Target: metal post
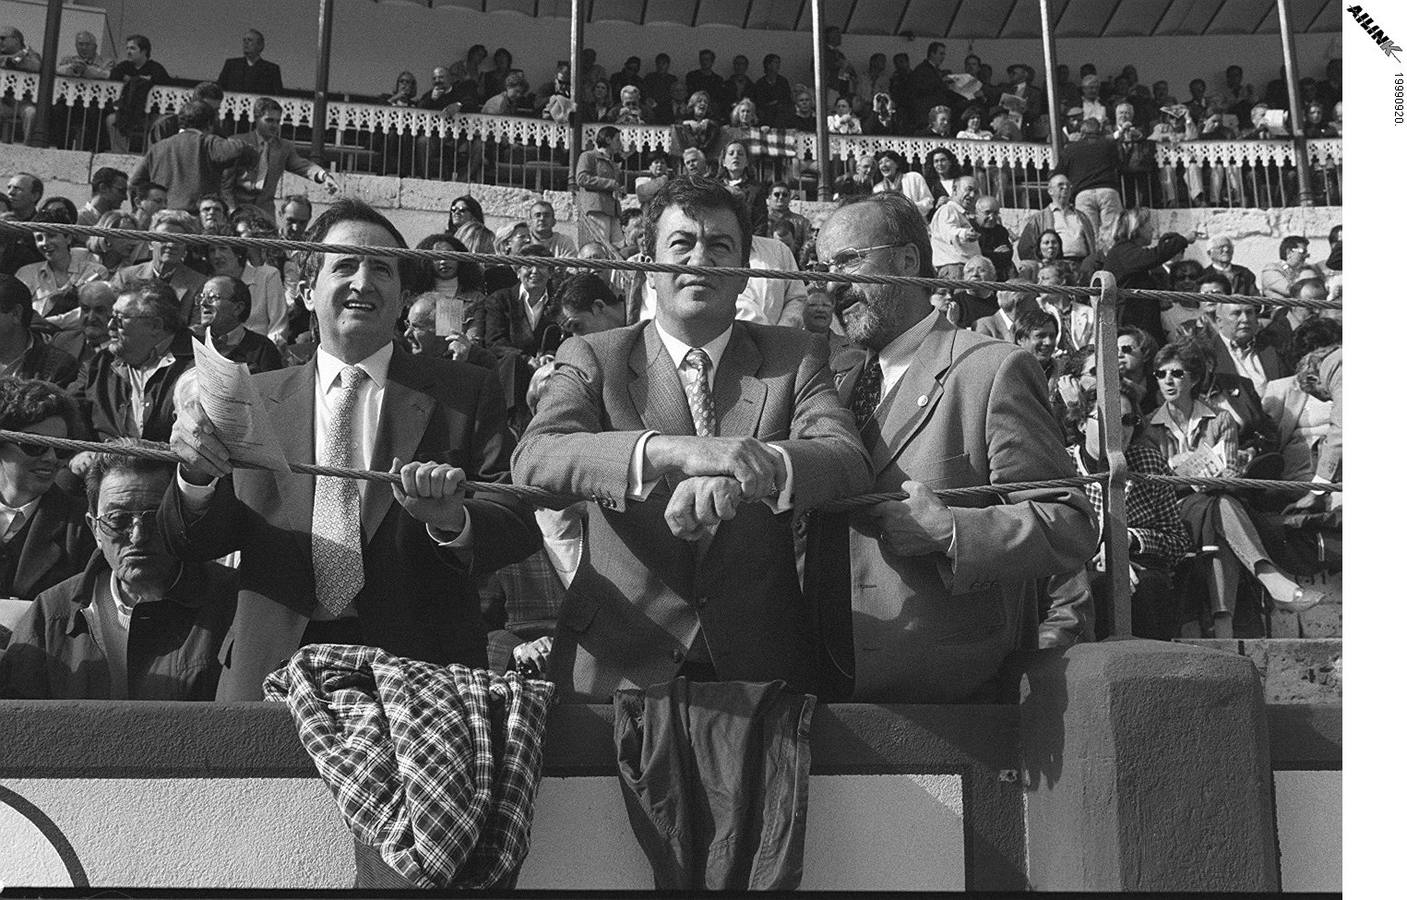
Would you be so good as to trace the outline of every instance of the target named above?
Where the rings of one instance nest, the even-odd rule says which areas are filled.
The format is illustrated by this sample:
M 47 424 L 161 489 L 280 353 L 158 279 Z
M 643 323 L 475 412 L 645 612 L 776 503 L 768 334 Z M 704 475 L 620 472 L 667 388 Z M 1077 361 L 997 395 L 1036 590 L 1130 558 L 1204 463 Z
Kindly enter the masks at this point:
M 1298 172 L 1300 206 L 1314 206 L 1314 200 L 1312 176 L 1302 118 L 1298 82 L 1299 78 L 1297 60 L 1289 15 L 1287 0 L 1277 0 L 1277 7 L 1283 56 L 1293 144 Z
M 1039 0 L 1039 7 L 1042 31 L 1043 54 L 1047 89 L 1047 109 L 1050 125 L 1049 141 L 1051 152 L 1051 167 L 1052 171 L 1059 165 L 1060 157 L 1063 116 L 1058 97 L 1056 77 L 1056 63 L 1053 42 L 1053 24 L 1050 13 L 1049 0 Z
M 327 111 L 332 25 L 334 8 L 334 0 L 319 0 L 319 27 L 317 49 L 318 58 L 315 79 L 314 104 L 310 156 L 320 163 L 326 163 L 326 156 L 324 151 Z
M 816 152 L 819 176 L 817 200 L 829 200 L 833 194 L 830 169 L 830 151 L 825 102 L 827 95 L 825 88 L 825 62 L 823 36 L 823 15 L 822 0 L 811 0 L 814 65 L 814 80 L 817 146 Z
M 583 61 L 584 30 L 586 17 L 586 0 L 572 0 L 570 39 L 570 73 L 572 101 L 575 108 L 569 117 L 570 126 L 568 142 L 568 189 L 575 187 L 574 175 L 577 159 L 582 151 L 583 133 L 580 109 L 591 99 L 585 92 Z
M 1097 271 L 1093 277 L 1094 285 L 1102 290 L 1095 303 L 1097 322 L 1096 342 L 1097 376 L 1097 393 L 1102 447 L 1108 464 L 1109 478 L 1103 496 L 1104 520 L 1101 524 L 1106 575 L 1110 593 L 1113 618 L 1111 634 L 1117 636 L 1131 636 L 1131 588 L 1129 566 L 1129 543 L 1126 507 L 1127 468 L 1122 441 L 1120 387 L 1117 352 L 1117 287 L 1115 277 L 1107 271 Z
M 39 83 L 35 100 L 37 112 L 26 136 L 26 144 L 37 147 L 49 147 L 49 129 L 59 49 L 63 5 L 62 0 L 48 0 Z M 22 108 L 22 104 L 17 103 L 17 108 Z

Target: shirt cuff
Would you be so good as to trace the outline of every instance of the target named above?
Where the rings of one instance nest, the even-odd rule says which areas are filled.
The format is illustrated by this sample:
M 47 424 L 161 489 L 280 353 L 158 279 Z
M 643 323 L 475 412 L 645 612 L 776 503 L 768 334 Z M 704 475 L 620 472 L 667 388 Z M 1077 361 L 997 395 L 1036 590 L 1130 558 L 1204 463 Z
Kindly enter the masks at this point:
M 947 548 L 944 554 L 951 560 L 955 558 L 957 543 L 957 519 L 954 515 L 952 526 L 953 531 Z
M 469 548 L 472 535 L 471 520 L 467 506 L 464 510 L 464 524 L 457 534 L 435 528 L 427 524 L 426 529 L 430 537 L 441 547 L 454 548 Z
M 658 482 L 658 478 L 651 480 L 647 483 L 643 481 L 645 443 L 653 436 L 658 435 L 659 431 L 648 431 L 637 440 L 632 453 L 627 475 L 628 479 L 628 489 L 625 497 L 630 500 L 641 501 L 646 500 Z
M 176 478 L 178 490 L 182 500 L 182 504 L 186 512 L 193 516 L 199 516 L 208 508 L 216 488 L 216 481 L 212 480 L 208 485 L 196 485 L 189 482 L 184 479 L 178 466 Z
M 763 498 L 763 502 L 769 507 L 774 514 L 788 511 L 793 508 L 794 494 L 794 474 L 793 465 L 788 452 L 785 448 L 777 444 L 767 444 L 773 449 L 779 452 L 784 461 L 785 471 L 785 478 L 776 496 Z

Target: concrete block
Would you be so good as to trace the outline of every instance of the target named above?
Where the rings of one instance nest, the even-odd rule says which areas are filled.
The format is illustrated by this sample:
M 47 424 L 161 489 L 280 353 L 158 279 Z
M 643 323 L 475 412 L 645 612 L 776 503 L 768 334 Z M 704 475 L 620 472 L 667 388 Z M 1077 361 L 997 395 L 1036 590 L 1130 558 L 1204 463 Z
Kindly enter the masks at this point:
M 1264 676 L 1265 701 L 1269 704 L 1309 704 L 1338 706 L 1342 704 L 1342 639 L 1306 639 L 1246 641 L 1246 655 L 1251 657 Z
M 1275 891 L 1279 888 L 1268 739 L 1260 679 L 1250 660 L 1232 653 L 1175 643 L 1128 640 L 1079 645 L 1060 653 L 1043 653 L 1027 668 L 1022 683 L 1021 724 L 1027 795 L 1029 876 L 1032 889 L 1075 891 Z
M 469 191 L 469 185 L 462 183 L 409 178 L 395 179 L 398 186 L 398 195 L 395 202 L 398 208 L 417 210 L 437 210 L 446 215 L 451 201 Z

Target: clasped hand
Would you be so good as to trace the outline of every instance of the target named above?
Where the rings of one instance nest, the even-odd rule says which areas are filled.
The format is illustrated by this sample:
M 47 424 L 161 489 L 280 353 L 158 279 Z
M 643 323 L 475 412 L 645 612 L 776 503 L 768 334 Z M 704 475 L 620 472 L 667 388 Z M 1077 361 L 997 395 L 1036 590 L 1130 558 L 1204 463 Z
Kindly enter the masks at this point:
M 647 479 L 672 471 L 688 476 L 728 476 L 737 481 L 743 499 L 750 501 L 777 495 L 786 481 L 786 464 L 780 452 L 753 437 L 702 437 L 653 435 L 646 444 Z

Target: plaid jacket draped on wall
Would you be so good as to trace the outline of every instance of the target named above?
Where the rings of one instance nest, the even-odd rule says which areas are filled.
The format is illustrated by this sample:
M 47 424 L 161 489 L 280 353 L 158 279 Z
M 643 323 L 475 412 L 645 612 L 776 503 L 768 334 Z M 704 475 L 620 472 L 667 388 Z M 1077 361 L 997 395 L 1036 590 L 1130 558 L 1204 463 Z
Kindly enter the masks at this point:
M 460 665 L 440 666 L 396 657 L 378 648 L 324 644 L 301 648 L 284 667 L 266 677 L 265 699 L 287 702 L 297 721 L 300 739 L 332 793 L 356 840 L 379 851 L 386 864 L 421 888 L 482 888 L 497 885 L 513 875 L 528 852 L 533 805 L 541 767 L 541 741 L 553 685 Z

